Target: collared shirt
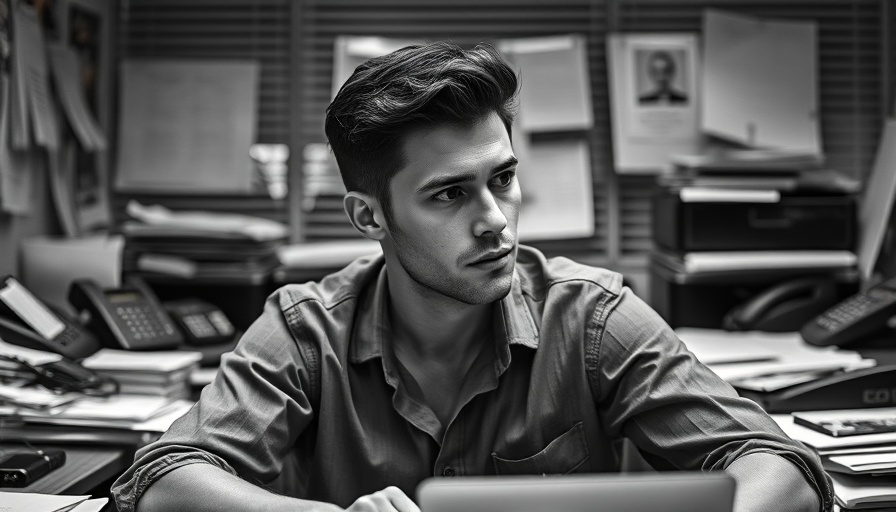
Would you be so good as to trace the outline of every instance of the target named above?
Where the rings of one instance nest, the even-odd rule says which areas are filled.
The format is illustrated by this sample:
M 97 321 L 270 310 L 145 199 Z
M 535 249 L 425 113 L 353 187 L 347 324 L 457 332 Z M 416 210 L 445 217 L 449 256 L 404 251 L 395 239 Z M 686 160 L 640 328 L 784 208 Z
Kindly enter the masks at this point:
M 387 273 L 382 257 L 361 259 L 318 283 L 284 286 L 269 298 L 262 315 L 247 331 L 233 352 L 223 356 L 217 379 L 203 390 L 199 402 L 156 442 L 139 450 L 133 465 L 113 486 L 113 497 L 122 512 L 131 512 L 145 489 L 166 472 L 185 464 L 209 463 L 278 493 L 348 506 L 357 498 L 394 484 L 412 497 L 418 482 L 430 476 L 550 474 L 619 471 L 621 438 L 629 438 L 657 469 L 722 470 L 739 457 L 756 452 L 776 453 L 795 464 L 819 493 L 825 510 L 830 509 L 833 491 L 816 454 L 785 435 L 754 402 L 739 397 L 731 387 L 695 359 L 661 317 L 623 285 L 620 274 L 578 264 L 564 258 L 547 259 L 535 249 L 520 247 L 510 293 L 495 305 L 492 348 L 476 361 L 486 369 L 462 394 L 467 399 L 447 425 L 442 425 L 393 354 L 388 319 Z M 319 397 L 314 398 L 308 369 L 297 339 L 318 345 Z

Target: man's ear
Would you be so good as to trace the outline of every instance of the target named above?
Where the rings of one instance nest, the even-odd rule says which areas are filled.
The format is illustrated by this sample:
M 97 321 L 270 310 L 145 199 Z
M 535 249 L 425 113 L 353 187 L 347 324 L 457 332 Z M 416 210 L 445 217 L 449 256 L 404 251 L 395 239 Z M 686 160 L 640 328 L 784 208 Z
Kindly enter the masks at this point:
M 368 194 L 357 192 L 348 192 L 344 198 L 344 208 L 352 224 L 361 234 L 370 239 L 375 240 L 382 240 L 387 233 L 384 224 L 384 213 L 378 200 Z

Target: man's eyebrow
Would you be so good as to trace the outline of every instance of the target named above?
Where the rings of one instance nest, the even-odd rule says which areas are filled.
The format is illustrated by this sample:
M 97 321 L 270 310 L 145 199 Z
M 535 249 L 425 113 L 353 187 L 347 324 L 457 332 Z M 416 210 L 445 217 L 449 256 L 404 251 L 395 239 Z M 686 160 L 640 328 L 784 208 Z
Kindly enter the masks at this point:
M 468 172 L 470 173 L 447 174 L 433 177 L 418 188 L 417 192 L 422 193 L 438 189 L 447 186 L 474 181 L 479 177 L 476 173 Z M 496 166 L 492 170 L 492 174 L 503 171 L 515 165 L 519 162 L 514 156 L 510 156 L 504 161 Z

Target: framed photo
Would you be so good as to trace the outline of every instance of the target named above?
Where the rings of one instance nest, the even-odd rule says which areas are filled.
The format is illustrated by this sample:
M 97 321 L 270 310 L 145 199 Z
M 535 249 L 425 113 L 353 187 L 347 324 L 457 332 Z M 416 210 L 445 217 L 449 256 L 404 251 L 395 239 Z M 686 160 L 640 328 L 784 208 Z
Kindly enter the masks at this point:
M 99 125 L 108 142 L 110 140 L 111 122 L 111 3 L 106 0 L 54 0 L 54 15 L 58 42 L 72 51 L 76 55 L 79 73 L 78 86 L 82 91 L 87 104 L 87 109 Z M 60 189 L 56 195 L 60 214 L 63 227 L 71 237 L 110 227 L 111 223 L 109 161 L 110 154 L 108 149 L 88 151 L 80 144 L 70 128 L 64 128 L 58 153 L 51 161 L 55 168 L 54 185 Z
M 610 34 L 608 41 L 612 125 L 615 168 L 618 173 L 635 174 L 649 174 L 662 172 L 668 165 L 669 158 L 678 153 L 692 154 L 699 151 L 702 138 L 699 130 L 701 97 L 699 86 L 698 37 L 694 34 L 666 34 Z

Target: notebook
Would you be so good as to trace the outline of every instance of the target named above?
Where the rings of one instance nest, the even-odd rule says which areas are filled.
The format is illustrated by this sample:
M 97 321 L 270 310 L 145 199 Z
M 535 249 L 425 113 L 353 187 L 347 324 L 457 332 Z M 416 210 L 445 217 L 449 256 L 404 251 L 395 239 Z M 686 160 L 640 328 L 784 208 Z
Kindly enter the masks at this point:
M 524 476 L 429 478 L 421 482 L 417 488 L 417 502 L 423 512 L 545 512 L 638 512 L 660 510 L 667 512 L 732 512 L 735 488 L 734 479 L 723 472 L 659 472 L 661 473 L 599 474 L 567 476 Z

